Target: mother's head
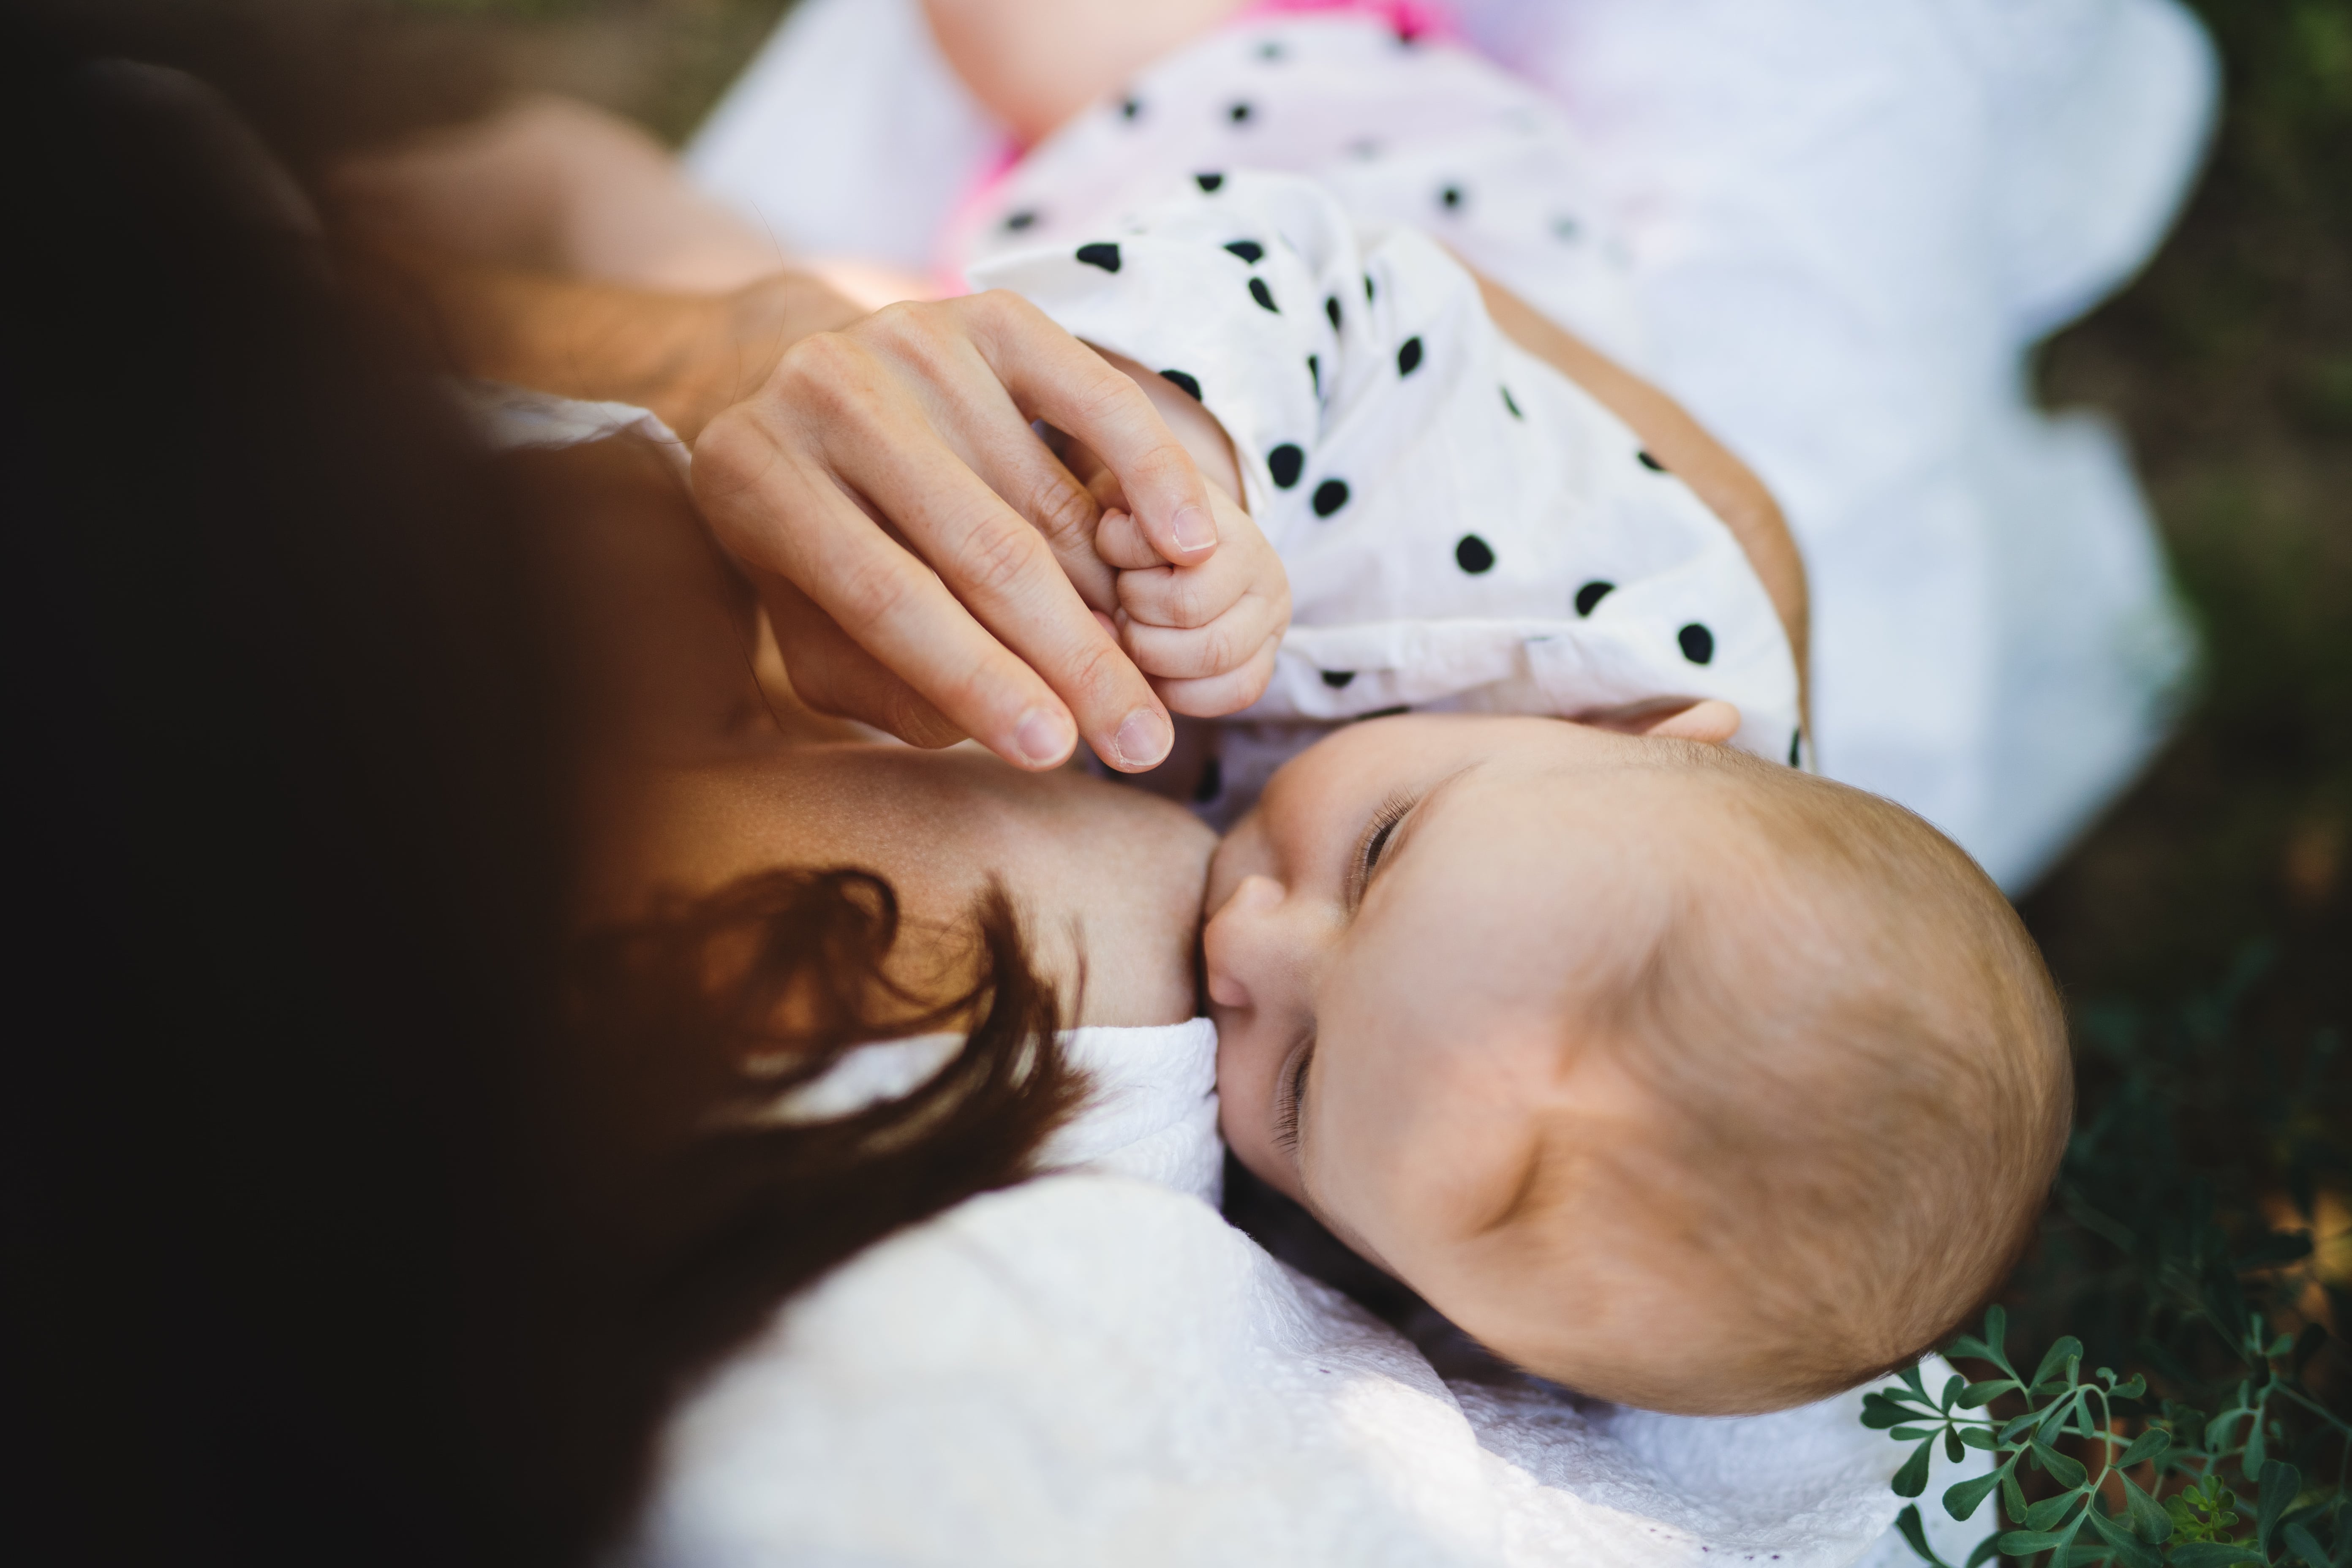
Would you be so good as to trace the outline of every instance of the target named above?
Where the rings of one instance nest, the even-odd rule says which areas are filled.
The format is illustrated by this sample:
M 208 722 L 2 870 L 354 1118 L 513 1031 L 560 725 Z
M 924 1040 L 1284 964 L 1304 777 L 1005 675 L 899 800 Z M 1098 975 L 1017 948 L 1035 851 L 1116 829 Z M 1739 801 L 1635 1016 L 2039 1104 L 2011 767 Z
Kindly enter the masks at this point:
M 155 1562 L 378 1561 L 572 1559 L 625 1505 L 656 1417 L 677 1386 L 792 1289 L 887 1230 L 1016 1175 L 1071 1092 L 1051 1045 L 1055 1009 L 1000 902 L 979 910 L 968 984 L 949 998 L 905 996 L 881 978 L 897 922 L 889 888 L 856 871 L 764 874 L 624 931 L 569 932 L 571 753 L 555 726 L 563 676 L 541 656 L 537 596 L 509 522 L 530 498 L 472 447 L 403 350 L 349 309 L 299 194 L 234 111 L 205 87 L 11 19 L 0 23 L 0 106 L 13 167 L 5 281 L 6 676 L 16 770 L 11 1118 L 11 1406 L 37 1442 L 26 1489 L 89 1555 Z M 942 1026 L 971 1029 L 965 1053 L 919 1094 L 826 1127 L 727 1128 L 726 1108 L 817 1072 L 856 1039 Z

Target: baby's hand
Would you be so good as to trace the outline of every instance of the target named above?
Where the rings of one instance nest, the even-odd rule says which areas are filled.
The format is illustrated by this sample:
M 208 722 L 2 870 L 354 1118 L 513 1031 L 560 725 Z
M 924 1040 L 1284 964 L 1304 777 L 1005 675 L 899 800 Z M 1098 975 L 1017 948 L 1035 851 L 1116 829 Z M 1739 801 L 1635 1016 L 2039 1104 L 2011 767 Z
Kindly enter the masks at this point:
M 1290 595 L 1283 564 L 1248 514 L 1209 486 L 1220 541 L 1214 556 L 1195 566 L 1171 566 L 1153 550 L 1129 511 L 1106 509 L 1097 531 L 1096 554 L 1116 571 L 1117 613 L 1108 618 L 1121 645 L 1171 711 L 1207 719 L 1235 712 L 1259 699 L 1270 680 L 1276 651 L 1290 617 Z

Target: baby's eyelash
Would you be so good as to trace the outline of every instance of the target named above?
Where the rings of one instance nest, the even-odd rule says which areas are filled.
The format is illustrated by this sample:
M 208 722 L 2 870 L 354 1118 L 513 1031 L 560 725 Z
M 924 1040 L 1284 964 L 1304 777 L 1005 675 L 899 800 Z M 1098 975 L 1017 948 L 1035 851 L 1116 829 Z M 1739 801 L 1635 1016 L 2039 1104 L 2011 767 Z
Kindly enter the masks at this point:
M 1418 798 L 1400 791 L 1382 802 L 1366 826 L 1349 870 L 1349 903 L 1351 907 L 1361 896 L 1381 855 L 1401 822 Z
M 1275 1141 L 1277 1147 L 1288 1152 L 1297 1152 L 1300 1138 L 1300 1121 L 1307 1072 L 1314 1056 L 1315 1041 L 1311 1037 L 1299 1050 L 1287 1075 L 1284 1094 L 1276 1113 Z

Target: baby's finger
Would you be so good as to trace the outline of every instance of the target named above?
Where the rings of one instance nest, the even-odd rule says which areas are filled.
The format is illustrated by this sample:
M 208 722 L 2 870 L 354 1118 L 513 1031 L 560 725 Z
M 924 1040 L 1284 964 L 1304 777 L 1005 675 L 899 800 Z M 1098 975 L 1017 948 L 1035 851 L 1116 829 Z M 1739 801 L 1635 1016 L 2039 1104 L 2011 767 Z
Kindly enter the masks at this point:
M 1223 675 L 1244 666 L 1265 643 L 1271 630 L 1264 615 L 1249 614 L 1246 605 L 1204 626 L 1189 629 L 1167 628 L 1129 619 L 1123 630 L 1122 643 L 1146 677 L 1171 679 L 1194 679 Z
M 1278 635 L 1266 640 L 1257 653 L 1239 668 L 1221 675 L 1195 679 L 1152 679 L 1151 685 L 1171 711 L 1198 718 L 1217 718 L 1237 712 L 1255 702 L 1264 693 L 1271 679 L 1281 638 Z
M 1164 567 L 1168 564 L 1145 535 L 1134 514 L 1124 510 L 1106 510 L 1095 533 L 1095 552 L 1100 561 L 1123 572 Z M 1214 557 L 1200 571 L 1214 565 L 1223 556 Z

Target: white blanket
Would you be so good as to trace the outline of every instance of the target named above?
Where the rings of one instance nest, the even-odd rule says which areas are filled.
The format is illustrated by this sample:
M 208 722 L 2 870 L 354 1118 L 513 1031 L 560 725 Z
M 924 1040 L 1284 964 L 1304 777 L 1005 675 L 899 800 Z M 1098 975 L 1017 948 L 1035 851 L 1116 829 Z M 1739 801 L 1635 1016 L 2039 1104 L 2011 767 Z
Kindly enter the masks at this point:
M 1199 1020 L 1171 1028 L 1076 1031 L 1067 1043 L 1098 1096 L 1045 1156 L 1068 1171 L 976 1199 L 869 1249 L 789 1307 L 677 1415 L 631 1561 L 693 1568 L 785 1564 L 1133 1565 L 1577 1564 L 1579 1568 L 1749 1562 L 1821 1568 L 1909 1556 L 1886 1528 L 1899 1504 L 1886 1484 L 1906 1448 L 1858 1425 L 1859 1393 L 1771 1416 L 1711 1420 L 1663 1416 L 1585 1401 L 1532 1379 L 1500 1387 L 1443 1381 L 1409 1342 L 1344 1298 L 1277 1262 L 1217 1215 L 1213 1026 Z M 906 1089 L 940 1058 L 937 1041 L 878 1047 L 802 1107 L 810 1115 Z

